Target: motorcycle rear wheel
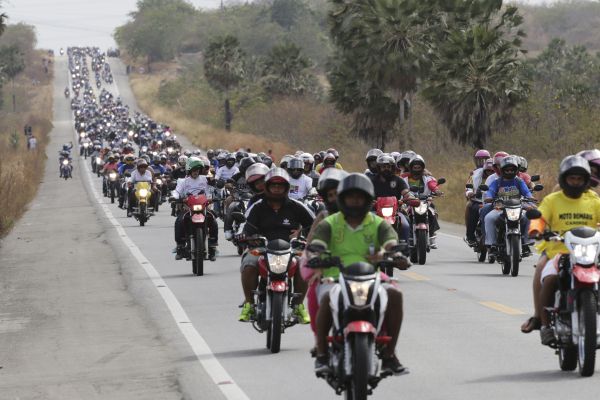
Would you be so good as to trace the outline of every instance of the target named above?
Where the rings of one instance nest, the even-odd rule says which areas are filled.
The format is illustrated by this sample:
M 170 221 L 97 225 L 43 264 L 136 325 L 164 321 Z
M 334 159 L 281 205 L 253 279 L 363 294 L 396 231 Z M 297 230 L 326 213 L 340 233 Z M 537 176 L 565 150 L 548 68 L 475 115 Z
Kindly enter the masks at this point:
M 578 313 L 579 315 L 580 333 L 578 349 L 578 362 L 580 375 L 586 377 L 593 376 L 595 367 L 595 355 L 597 344 L 597 338 L 596 334 L 597 324 L 597 305 L 594 293 L 590 290 L 584 290 L 579 297 L 579 308 Z
M 369 336 L 365 334 L 355 334 L 352 339 L 352 359 L 351 361 L 353 369 L 350 384 L 346 392 L 346 400 L 366 400 L 368 395 L 369 389 L 368 383 L 369 377 L 369 367 L 371 363 L 369 340 Z
M 194 241 L 195 239 L 194 248 L 194 255 L 192 259 L 193 269 L 193 274 L 199 276 L 203 276 L 204 250 L 204 234 L 203 230 L 199 226 L 196 230 Z
M 110 186 L 110 193 L 111 203 L 114 203 L 115 201 L 115 189 L 114 184 L 111 183 Z
M 278 353 L 280 350 L 281 337 L 282 329 L 282 315 L 284 296 L 283 298 L 283 293 L 277 292 L 272 292 L 271 311 L 271 321 L 269 326 L 267 335 L 270 337 L 270 349 L 271 353 Z
M 513 235 L 510 240 L 511 254 L 510 254 L 512 265 L 511 272 L 511 276 L 515 277 L 518 276 L 519 271 L 520 255 L 520 237 L 516 235 Z

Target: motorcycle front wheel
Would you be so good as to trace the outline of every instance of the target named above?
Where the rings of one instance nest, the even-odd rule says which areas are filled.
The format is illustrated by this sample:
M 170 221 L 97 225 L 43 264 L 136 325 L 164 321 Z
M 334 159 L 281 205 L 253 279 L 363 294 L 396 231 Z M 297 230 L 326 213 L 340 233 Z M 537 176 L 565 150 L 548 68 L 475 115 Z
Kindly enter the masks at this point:
M 418 263 L 423 266 L 426 262 L 427 248 L 428 240 L 429 240 L 428 236 L 428 232 L 425 230 L 417 230 L 417 240 L 416 247 L 417 249 Z
M 198 227 L 195 232 L 194 245 L 194 250 L 193 248 L 194 253 L 192 258 L 193 268 L 193 274 L 199 276 L 203 276 L 204 251 L 204 233 L 201 227 Z
M 142 228 L 145 224 L 146 220 L 146 205 L 145 203 L 139 205 L 139 223 Z
M 595 367 L 595 355 L 597 344 L 597 307 L 596 298 L 591 290 L 584 290 L 579 297 L 579 305 L 578 314 L 580 335 L 578 339 L 578 362 L 580 375 L 586 377 L 593 376 Z
M 270 346 L 269 346 L 271 353 L 277 353 L 280 351 L 280 347 L 282 328 L 282 315 L 284 296 L 283 298 L 283 293 L 277 292 L 272 292 L 271 309 L 271 321 L 268 330 L 267 335 L 270 340 Z
M 512 235 L 510 241 L 510 250 L 511 264 L 512 262 L 511 269 L 511 276 L 515 277 L 518 276 L 519 271 L 520 257 L 520 243 L 521 239 L 520 236 Z
M 351 361 L 353 369 L 350 384 L 346 392 L 346 400 L 366 400 L 369 392 L 368 387 L 369 371 L 369 367 L 371 363 L 370 350 L 370 337 L 366 334 L 355 334 L 352 338 L 352 359 Z

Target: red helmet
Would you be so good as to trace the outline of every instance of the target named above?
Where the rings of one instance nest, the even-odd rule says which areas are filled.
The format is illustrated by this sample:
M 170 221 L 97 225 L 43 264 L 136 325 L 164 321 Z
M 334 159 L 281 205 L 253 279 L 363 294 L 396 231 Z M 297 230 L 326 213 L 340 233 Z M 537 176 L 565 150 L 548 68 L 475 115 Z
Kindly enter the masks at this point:
M 501 175 L 500 168 L 500 164 L 503 159 L 508 156 L 509 156 L 509 154 L 503 151 L 498 151 L 500 152 L 495 153 L 493 158 L 494 170 L 497 174 Z

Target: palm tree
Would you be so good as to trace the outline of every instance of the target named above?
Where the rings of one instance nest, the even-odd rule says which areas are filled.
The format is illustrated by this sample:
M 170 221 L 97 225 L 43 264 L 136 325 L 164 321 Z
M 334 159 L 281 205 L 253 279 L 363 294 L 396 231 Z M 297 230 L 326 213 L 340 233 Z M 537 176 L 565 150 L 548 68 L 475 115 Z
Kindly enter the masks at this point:
M 273 47 L 266 59 L 262 82 L 263 87 L 268 93 L 276 95 L 302 95 L 308 92 L 314 92 L 317 87 L 316 77 L 308 69 L 313 66 L 311 60 L 301 54 L 301 48 L 292 43 L 284 43 Z
M 519 57 L 522 31 L 512 32 L 521 20 L 515 7 L 508 6 L 498 21 L 486 16 L 465 29 L 454 29 L 448 35 L 445 42 L 440 44 L 433 60 L 433 70 L 423 94 L 440 116 L 454 139 L 463 144 L 467 143 L 479 148 L 483 148 L 496 122 L 505 121 L 510 115 L 511 109 L 520 101 L 526 99 L 529 89 L 528 84 L 521 76 L 522 63 Z
M 230 105 L 229 94 L 230 90 L 238 85 L 242 80 L 244 76 L 244 54 L 239 45 L 238 39 L 230 34 L 216 39 L 210 42 L 204 56 L 204 74 L 209 84 L 216 90 L 225 94 L 225 128 L 230 131 L 232 118 Z

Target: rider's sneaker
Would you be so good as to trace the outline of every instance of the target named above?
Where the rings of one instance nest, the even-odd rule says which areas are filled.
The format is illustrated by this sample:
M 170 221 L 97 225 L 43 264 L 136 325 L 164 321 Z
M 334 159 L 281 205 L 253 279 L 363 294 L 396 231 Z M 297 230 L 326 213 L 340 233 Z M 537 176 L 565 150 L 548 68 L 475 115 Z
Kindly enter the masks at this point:
M 329 363 L 329 356 L 327 355 L 317 355 L 316 359 L 315 360 L 315 372 L 318 376 L 320 375 L 327 374 L 331 372 L 331 369 Z
M 488 248 L 488 255 L 496 257 L 498 252 L 498 250 L 496 246 L 492 245 L 493 246 L 487 246 Z
M 230 230 L 226 230 L 224 233 L 225 239 L 229 241 L 231 241 L 233 238 L 233 232 Z
M 522 257 L 526 257 L 531 256 L 532 253 L 530 248 L 529 245 L 523 245 L 522 248 Z
M 178 245 L 175 251 L 176 253 L 175 259 L 178 260 L 179 260 L 183 259 L 185 251 L 185 246 L 180 246 Z
M 297 317 L 298 318 L 298 322 L 302 324 L 310 324 L 311 321 L 310 316 L 303 304 L 300 304 L 294 307 L 294 313 Z
M 401 374 L 405 372 L 406 368 L 403 366 L 395 355 L 382 359 L 382 371 L 385 371 L 390 372 L 396 374 Z
M 477 240 L 473 239 L 468 239 L 466 236 L 463 240 L 467 243 L 469 247 L 473 248 L 476 247 L 478 243 Z
M 429 245 L 431 249 L 437 249 L 436 237 L 434 236 L 433 236 L 429 238 L 430 245 L 429 243 Z
M 555 343 L 556 339 L 552 328 L 548 326 L 543 326 L 540 328 L 540 332 L 541 344 L 549 346 Z
M 127 216 L 128 218 L 132 217 L 132 212 L 131 211 L 127 211 Z
M 244 322 L 249 322 L 251 318 L 254 313 L 254 308 L 252 304 L 248 302 L 245 302 L 242 307 L 242 310 L 239 317 L 239 321 Z

